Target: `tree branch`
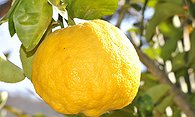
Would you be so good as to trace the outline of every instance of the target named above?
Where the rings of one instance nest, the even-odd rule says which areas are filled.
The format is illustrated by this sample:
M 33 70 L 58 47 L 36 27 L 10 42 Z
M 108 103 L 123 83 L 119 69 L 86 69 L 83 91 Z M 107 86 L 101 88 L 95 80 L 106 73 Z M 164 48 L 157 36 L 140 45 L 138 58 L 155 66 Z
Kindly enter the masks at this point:
M 12 0 L 7 0 L 5 3 L 1 4 L 0 5 L 0 20 L 3 19 L 3 18 L 5 15 L 9 10 L 11 6 Z
M 148 69 L 157 79 L 160 83 L 164 83 L 169 85 L 171 89 L 170 90 L 170 94 L 174 97 L 173 99 L 177 106 L 189 117 L 195 117 L 195 110 L 187 100 L 184 93 L 173 84 L 172 84 L 168 78 L 167 74 L 164 71 L 160 70 L 160 69 L 156 63 L 145 54 L 137 47 L 135 47 L 136 50 L 139 56 L 141 61 Z

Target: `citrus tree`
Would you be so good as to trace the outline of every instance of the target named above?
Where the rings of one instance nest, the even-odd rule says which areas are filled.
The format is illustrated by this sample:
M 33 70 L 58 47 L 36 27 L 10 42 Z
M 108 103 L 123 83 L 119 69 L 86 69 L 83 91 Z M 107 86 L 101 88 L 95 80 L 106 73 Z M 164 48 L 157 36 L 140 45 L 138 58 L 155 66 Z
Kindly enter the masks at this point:
M 125 31 L 125 33 L 134 46 L 141 61 L 146 68 L 147 69 L 142 70 L 140 86 L 138 93 L 133 102 L 127 106 L 121 109 L 108 112 L 101 116 L 114 117 L 124 117 L 139 116 L 143 117 L 158 116 L 169 116 L 178 117 L 185 114 L 189 117 L 195 117 L 195 77 L 194 73 L 195 65 L 195 47 L 192 46 L 195 42 L 195 0 L 110 0 L 96 0 L 98 1 L 89 0 L 13 0 L 1 6 L 1 24 L 8 21 L 10 36 L 17 35 L 22 43 L 20 50 L 20 58 L 23 66 L 22 70 L 12 63 L 1 53 L 0 62 L 0 81 L 10 83 L 15 83 L 20 81 L 27 77 L 31 81 L 32 71 L 32 62 L 35 54 L 46 38 L 52 33 L 54 28 L 59 27 L 63 29 L 65 24 L 72 26 L 76 25 L 75 22 L 75 18 L 87 20 L 101 19 L 109 21 L 116 21 L 115 26 L 122 29 L 125 25 L 132 24 L 132 27 Z M 0 107 L 8 110 L 6 104 L 7 96 L 1 92 Z M 54 20 L 52 17 L 52 10 L 56 10 L 58 13 L 58 19 Z M 76 115 L 64 115 L 67 116 L 76 116 L 80 117 L 86 115 L 80 114 Z M 26 115 L 21 116 L 37 116 L 35 115 Z M 131 19 L 135 19 L 133 23 L 131 23 Z M 150 18 L 147 16 L 153 14 Z

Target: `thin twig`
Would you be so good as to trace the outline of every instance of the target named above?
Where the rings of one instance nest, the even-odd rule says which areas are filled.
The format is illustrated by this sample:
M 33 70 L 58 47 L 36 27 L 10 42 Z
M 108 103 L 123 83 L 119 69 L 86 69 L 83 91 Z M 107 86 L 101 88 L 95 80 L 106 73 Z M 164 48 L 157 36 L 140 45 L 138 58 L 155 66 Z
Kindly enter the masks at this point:
M 124 18 L 127 11 L 126 5 L 124 4 L 121 8 L 119 12 L 119 16 L 117 22 L 116 27 L 120 28 L 120 26 Z
M 19 117 L 33 117 L 31 115 L 27 114 L 20 110 L 16 108 L 6 105 L 2 108 L 4 108 L 6 110 Z
M 145 15 L 144 14 L 147 6 L 148 0 L 145 0 L 143 8 L 141 14 L 142 12 L 142 16 L 140 30 L 140 34 L 141 40 L 140 38 L 140 43 L 139 47 L 141 47 L 143 42 L 142 43 L 142 38 L 144 34 L 145 24 L 144 23 L 145 19 Z

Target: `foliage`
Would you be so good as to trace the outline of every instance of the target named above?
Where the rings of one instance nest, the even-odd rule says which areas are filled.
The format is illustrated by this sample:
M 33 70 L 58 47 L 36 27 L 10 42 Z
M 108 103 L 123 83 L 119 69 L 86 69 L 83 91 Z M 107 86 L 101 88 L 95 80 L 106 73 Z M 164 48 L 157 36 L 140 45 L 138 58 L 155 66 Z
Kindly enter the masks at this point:
M 99 0 L 95 2 L 92 0 L 49 0 L 49 3 L 45 0 L 30 0 L 31 2 L 24 0 L 14 0 L 10 9 L 3 19 L 1 19 L 0 23 L 8 21 L 10 34 L 12 36 L 16 33 L 21 41 L 22 45 L 20 51 L 20 57 L 22 62 L 23 70 L 11 63 L 2 55 L 0 59 L 0 80 L 4 82 L 18 82 L 24 79 L 24 76 L 31 78 L 31 64 L 33 56 L 37 48 L 47 34 L 51 33 L 51 29 L 57 26 L 63 27 L 63 20 L 67 22 L 67 24 L 72 25 L 74 24 L 74 18 L 89 19 L 103 18 L 107 20 L 113 21 L 113 19 L 117 19 L 119 24 L 116 26 L 122 27 L 120 24 L 125 22 L 129 23 L 129 18 L 136 18 L 133 27 L 126 32 L 129 38 L 135 42 L 140 42 L 136 45 L 142 49 L 142 52 L 149 56 L 160 69 L 168 76 L 171 83 L 184 92 L 188 100 L 195 106 L 195 90 L 192 85 L 194 85 L 195 53 L 195 29 L 195 18 L 194 14 L 195 8 L 195 4 L 194 0 L 121 0 L 117 11 L 115 12 L 118 2 L 117 0 Z M 172 111 L 172 116 L 175 117 L 181 116 L 182 110 L 173 100 L 174 96 L 169 92 L 171 86 L 160 83 L 156 77 L 147 70 L 142 72 L 141 84 L 139 92 L 136 98 L 131 105 L 119 110 L 108 112 L 101 117 L 115 117 L 124 116 L 122 117 L 137 116 L 145 117 L 150 116 L 167 116 L 166 108 L 170 107 Z M 58 9 L 59 16 L 56 22 L 52 17 L 52 6 Z M 154 9 L 154 14 L 150 19 L 146 19 L 146 15 L 143 14 L 150 11 L 147 9 Z M 76 116 L 81 117 L 84 115 L 71 115 L 72 117 Z M 106 15 L 112 15 L 110 16 L 102 17 Z M 66 12 L 69 15 L 66 17 Z M 181 80 L 185 80 L 182 83 Z

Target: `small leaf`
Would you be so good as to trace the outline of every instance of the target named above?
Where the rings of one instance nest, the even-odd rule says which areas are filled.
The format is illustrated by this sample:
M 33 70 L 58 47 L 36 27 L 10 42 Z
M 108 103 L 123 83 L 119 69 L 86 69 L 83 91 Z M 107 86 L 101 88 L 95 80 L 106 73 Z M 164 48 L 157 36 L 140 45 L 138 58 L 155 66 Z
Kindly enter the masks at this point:
M 163 33 L 163 36 L 166 38 L 171 38 L 169 39 L 175 38 L 173 39 L 182 38 L 183 34 L 183 29 L 181 28 L 176 28 L 173 24 L 173 23 L 168 20 L 169 21 L 161 22 L 158 26 L 158 27 L 161 33 Z
M 175 75 L 175 76 L 178 80 L 180 77 L 180 76 L 184 76 L 189 73 L 187 73 L 188 69 L 185 67 L 181 68 L 183 69 L 178 69 L 174 71 Z
M 145 83 L 139 88 L 142 90 L 139 90 L 145 92 L 152 87 L 157 85 L 158 83 L 158 82 L 154 76 L 150 73 L 149 72 L 145 72 L 141 74 L 141 80 Z
M 20 57 L 22 64 L 24 72 L 24 75 L 27 77 L 31 80 L 32 68 L 32 62 L 34 55 L 34 54 L 36 50 L 36 49 L 33 50 L 29 52 L 27 52 L 25 48 L 23 47 L 25 46 L 21 46 L 20 49 Z
M 160 3 L 156 5 L 155 13 L 151 20 L 150 19 L 149 23 L 147 27 L 146 34 L 145 36 L 148 41 L 150 41 L 157 25 L 161 22 L 176 14 L 184 14 L 184 12 L 183 8 L 179 5 L 171 3 L 167 3 L 169 2 L 165 3 Z
M 195 94 L 193 93 L 189 95 L 187 95 L 187 97 L 188 101 L 192 103 L 191 104 L 194 108 L 195 106 Z
M 150 7 L 155 7 L 159 0 L 148 0 L 147 6 Z M 144 3 L 145 3 L 146 0 L 141 0 L 143 4 Z M 133 0 L 135 1 L 137 0 Z
M 133 113 L 130 113 L 129 110 L 119 109 L 121 110 L 116 110 L 110 113 L 107 117 L 132 117 L 133 115 Z M 105 117 L 107 116 L 103 116 L 101 117 Z
M 32 1 L 24 0 L 20 0 L 15 10 L 13 15 L 13 19 L 17 35 L 28 52 L 34 49 L 37 44 L 38 44 L 46 30 L 50 23 L 52 18 L 52 9 L 51 5 L 46 1 L 48 0 L 30 0 Z
M 179 108 L 175 106 L 173 106 L 172 109 L 173 113 L 172 117 L 180 117 L 181 116 L 181 112 Z
M 138 108 L 141 114 L 147 116 L 152 116 L 152 112 L 154 105 L 154 103 L 152 99 L 149 95 L 145 94 L 144 95 L 138 98 Z
M 192 0 L 188 0 L 189 4 L 189 8 L 190 6 L 189 10 L 191 14 L 193 17 L 194 19 L 195 17 L 195 2 L 192 2 Z
M 181 28 L 177 28 L 173 26 L 173 24 L 168 21 L 167 22 L 163 22 L 158 25 L 160 31 L 163 35 L 165 40 L 165 43 L 161 50 L 161 57 L 165 60 L 170 59 L 173 57 L 171 56 L 173 52 L 175 52 L 177 45 L 178 40 L 182 39 L 183 33 L 182 29 Z
M 11 13 L 8 20 L 8 26 L 10 35 L 12 38 L 15 33 L 16 33 L 13 20 L 13 13 Z
M 138 99 L 138 102 L 140 106 L 139 106 L 141 110 L 143 110 L 152 111 L 154 104 L 152 98 L 148 95 L 146 94 L 142 96 Z
M 172 57 L 171 54 L 175 51 L 177 46 L 177 41 L 179 40 L 173 39 L 169 39 L 165 41 L 165 45 L 162 47 L 161 52 L 161 57 L 165 60 L 167 60 L 171 58 Z
M 0 81 L 6 82 L 9 83 L 13 83 L 18 82 L 24 79 L 25 78 L 23 74 L 23 71 L 18 67 L 12 63 L 7 60 L 3 54 L 1 57 L 0 55 Z
M 184 58 L 185 60 L 184 56 L 185 58 L 185 53 L 180 53 L 178 54 L 172 58 L 172 71 L 178 71 L 179 69 L 183 69 L 184 68 L 186 64 L 185 65 L 185 61 Z
M 140 34 L 141 30 L 140 32 L 140 28 L 134 27 L 132 28 L 131 28 L 127 31 L 130 32 L 134 32 Z
M 140 4 L 138 4 L 132 3 L 131 5 L 135 10 L 140 11 L 142 8 Z
M 7 18 L 3 18 L 5 19 L 0 20 L 0 25 L 1 25 L 9 20 Z
M 6 103 L 8 98 L 8 93 L 4 91 L 2 92 L 0 92 L 0 111 Z
M 143 52 L 149 56 L 150 58 L 155 59 L 158 57 L 159 57 L 159 56 L 161 52 L 161 48 L 157 48 L 155 49 L 151 47 L 146 47 L 148 48 L 144 48 L 143 51 Z
M 134 113 L 134 105 L 133 107 L 131 102 L 131 105 L 129 105 L 121 109 L 117 110 L 110 111 L 100 116 L 101 117 L 130 117 L 135 115 L 133 115 Z
M 157 103 L 161 98 L 167 94 L 170 88 L 168 85 L 164 84 L 159 84 L 161 85 L 157 85 L 153 87 L 148 90 L 147 90 L 145 94 L 149 95 L 152 99 L 154 103 Z
M 95 19 L 100 18 L 106 15 L 110 15 L 114 13 L 118 6 L 118 0 L 96 0 L 98 1 L 90 0 L 67 0 L 68 7 L 67 5 L 68 14 L 71 18 L 75 18 L 88 19 Z
M 166 97 L 165 97 L 160 104 L 155 107 L 154 110 L 160 112 L 160 113 L 164 113 L 166 108 L 171 105 L 172 105 L 173 101 L 172 97 L 170 96 Z

